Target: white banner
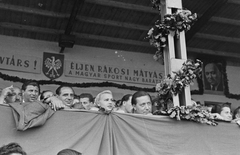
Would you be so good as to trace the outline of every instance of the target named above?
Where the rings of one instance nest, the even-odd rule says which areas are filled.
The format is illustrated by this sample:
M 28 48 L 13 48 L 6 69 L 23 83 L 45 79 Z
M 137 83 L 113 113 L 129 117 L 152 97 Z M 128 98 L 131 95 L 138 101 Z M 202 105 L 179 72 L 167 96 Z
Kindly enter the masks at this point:
M 0 67 L 1 69 L 17 71 L 24 72 L 37 73 L 41 73 L 41 69 L 40 71 L 41 65 L 41 60 L 39 58 L 22 55 L 14 54 L 8 53 L 10 52 L 5 52 L 1 51 L 0 56 Z
M 100 79 L 108 81 L 117 81 L 122 82 L 135 83 L 149 85 L 155 85 L 155 84 L 160 82 L 160 81 L 164 76 L 164 69 L 163 67 L 158 70 L 158 71 L 154 70 L 150 70 L 146 68 L 140 68 L 142 69 L 136 68 L 130 68 L 119 66 L 108 65 L 89 63 L 83 62 L 69 61 L 65 61 L 65 70 L 64 72 L 65 76 L 76 77 L 85 78 Z

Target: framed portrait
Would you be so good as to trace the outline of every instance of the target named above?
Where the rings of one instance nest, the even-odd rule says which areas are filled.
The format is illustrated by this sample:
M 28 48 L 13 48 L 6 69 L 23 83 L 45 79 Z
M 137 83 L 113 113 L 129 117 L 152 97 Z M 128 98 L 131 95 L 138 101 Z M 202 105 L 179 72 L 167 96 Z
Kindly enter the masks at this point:
M 226 72 L 226 65 L 225 61 L 218 59 L 220 60 L 214 59 L 209 59 L 207 60 L 203 60 L 203 68 L 202 72 L 203 86 L 204 93 L 215 94 L 224 94 L 225 86 Z

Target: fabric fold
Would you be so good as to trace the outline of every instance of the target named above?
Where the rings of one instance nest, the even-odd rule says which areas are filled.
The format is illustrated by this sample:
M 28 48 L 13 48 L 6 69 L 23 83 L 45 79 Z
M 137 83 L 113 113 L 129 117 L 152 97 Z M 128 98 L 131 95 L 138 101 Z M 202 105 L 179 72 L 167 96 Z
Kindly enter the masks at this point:
M 16 127 L 10 107 L 0 105 L 0 145 L 12 142 L 18 142 L 29 155 L 54 155 L 59 151 L 66 148 L 74 149 L 86 155 L 147 155 L 157 155 L 161 154 L 168 155 L 221 155 L 230 154 L 234 155 L 239 153 L 240 149 L 239 145 L 240 141 L 239 127 L 235 124 L 223 122 L 219 122 L 219 125 L 215 127 L 189 121 L 177 121 L 166 116 L 150 116 L 127 114 L 113 112 L 109 114 L 105 114 L 100 112 L 79 110 L 57 111 L 45 124 L 40 127 L 32 128 L 23 132 L 16 131 Z M 31 125 L 31 119 L 37 119 L 38 114 L 25 115 L 28 116 L 25 122 Z M 24 113 L 17 113 L 15 114 L 23 117 Z M 24 122 L 24 118 L 16 122 Z M 41 114 L 44 110 L 44 108 L 40 112 Z M 41 125 L 41 123 L 36 124 Z
M 24 131 L 30 128 L 37 127 L 44 125 L 49 118 L 54 114 L 54 112 L 49 105 L 41 103 L 42 102 L 36 101 L 35 102 L 31 102 L 19 103 L 21 102 L 11 103 L 9 104 L 12 109 L 13 114 L 17 130 Z

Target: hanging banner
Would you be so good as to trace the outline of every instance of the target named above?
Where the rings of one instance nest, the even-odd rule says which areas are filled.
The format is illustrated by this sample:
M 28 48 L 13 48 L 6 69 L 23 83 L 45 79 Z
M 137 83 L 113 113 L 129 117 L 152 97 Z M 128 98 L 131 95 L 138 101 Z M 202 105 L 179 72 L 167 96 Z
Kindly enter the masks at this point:
M 67 77 L 85 78 L 90 79 L 94 79 L 104 81 L 113 81 L 123 83 L 127 83 L 149 85 L 153 86 L 158 83 L 163 79 L 164 75 L 164 67 L 160 65 L 158 69 L 149 69 L 150 67 L 143 68 L 127 67 L 119 65 L 117 66 L 110 65 L 106 65 L 102 63 L 88 62 L 82 62 L 71 60 L 64 60 L 64 54 L 52 53 L 43 52 L 43 58 L 32 57 L 28 56 L 1 52 L 0 57 L 0 68 L 6 70 L 10 70 L 24 72 L 35 73 L 40 74 L 42 69 L 43 74 L 47 77 L 52 80 L 56 79 L 60 77 L 64 74 Z
M 160 81 L 164 76 L 164 68 L 158 70 L 158 71 L 146 69 L 140 68 L 142 69 L 136 68 L 130 68 L 118 66 L 107 65 L 90 63 L 80 62 L 70 61 L 66 61 L 65 72 L 65 76 L 74 77 L 88 78 L 105 80 L 108 81 L 117 81 L 122 82 L 135 83 L 149 85 L 155 85 L 155 84 L 160 82 Z
M 63 72 L 64 60 L 64 55 L 61 54 L 49 53 L 44 52 L 43 55 L 43 61 L 42 70 L 45 76 L 52 80 L 55 79 L 60 78 L 58 77 L 62 76 Z
M 0 68 L 6 70 L 10 70 L 23 72 L 38 73 L 38 74 L 41 73 L 40 70 L 40 66 L 41 60 L 39 58 L 27 56 L 25 55 L 20 55 L 7 52 L 1 51 L 0 56 Z
M 82 153 L 84 155 L 237 155 L 240 151 L 239 145 L 240 141 L 239 127 L 235 123 L 221 122 L 215 127 L 204 124 L 197 123 L 189 121 L 177 121 L 166 116 L 150 116 L 112 112 L 108 115 L 95 111 L 82 111 L 78 109 L 63 110 L 57 111 L 43 126 L 33 128 L 23 131 L 17 131 L 10 107 L 0 105 L 0 147 L 11 142 L 18 142 L 24 149 L 28 155 L 56 155 L 61 149 L 70 148 Z

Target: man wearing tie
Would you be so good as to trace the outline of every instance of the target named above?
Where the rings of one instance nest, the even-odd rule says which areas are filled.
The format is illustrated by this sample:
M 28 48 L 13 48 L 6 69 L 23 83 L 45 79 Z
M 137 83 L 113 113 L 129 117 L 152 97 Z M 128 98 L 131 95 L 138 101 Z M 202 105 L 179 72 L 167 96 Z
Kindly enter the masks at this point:
M 218 67 L 215 63 L 210 63 L 205 66 L 205 80 L 206 78 L 205 83 L 205 90 L 219 91 L 223 91 L 222 76 L 222 75 Z

